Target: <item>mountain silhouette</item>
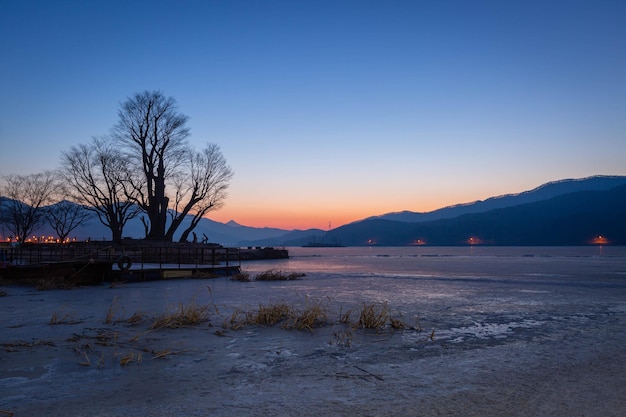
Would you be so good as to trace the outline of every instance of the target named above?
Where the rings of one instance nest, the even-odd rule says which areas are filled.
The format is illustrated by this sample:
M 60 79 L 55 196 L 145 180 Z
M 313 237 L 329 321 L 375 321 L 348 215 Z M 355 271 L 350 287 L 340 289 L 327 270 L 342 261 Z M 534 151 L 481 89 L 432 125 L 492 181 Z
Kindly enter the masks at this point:
M 405 222 L 376 218 L 346 225 L 328 232 L 327 238 L 341 241 L 344 245 L 355 246 L 374 245 L 390 246 L 420 244 L 439 245 L 454 245 L 477 244 L 500 245 L 581 245 L 601 242 L 608 244 L 625 245 L 626 238 L 626 184 L 604 191 L 581 191 L 566 194 L 540 201 L 491 210 L 479 213 L 464 214 L 454 218 L 420 222 Z
M 595 176 L 579 179 L 567 179 L 550 182 L 542 185 L 531 190 L 516 194 L 510 194 L 488 198 L 483 201 L 478 201 L 450 206 L 424 213 L 408 211 L 390 213 L 371 217 L 365 220 L 377 219 L 394 220 L 408 222 L 422 222 L 457 217 L 464 214 L 476 213 L 546 200 L 560 195 L 582 191 L 599 191 L 611 189 L 626 184 L 626 176 Z

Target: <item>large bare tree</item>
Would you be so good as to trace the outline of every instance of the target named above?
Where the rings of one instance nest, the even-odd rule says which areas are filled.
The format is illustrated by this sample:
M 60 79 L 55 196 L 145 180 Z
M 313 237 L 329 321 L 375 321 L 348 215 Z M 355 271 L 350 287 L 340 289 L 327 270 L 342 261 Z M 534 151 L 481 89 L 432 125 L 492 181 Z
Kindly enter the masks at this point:
M 145 91 L 136 94 L 123 103 L 118 113 L 119 119 L 113 130 L 113 136 L 130 161 L 142 175 L 143 179 L 140 184 L 135 184 L 138 204 L 148 217 L 149 228 L 146 238 L 160 240 L 166 239 L 166 230 L 169 201 L 166 189 L 168 179 L 176 175 L 180 163 L 184 161 L 187 150 L 187 140 L 189 130 L 186 125 L 188 118 L 177 111 L 176 100 L 157 91 Z
M 67 152 L 62 153 L 63 175 L 66 185 L 72 190 L 71 194 L 74 201 L 85 206 L 96 213 L 100 221 L 111 230 L 113 242 L 121 240 L 124 227 L 129 220 L 137 216 L 141 209 L 134 203 L 136 196 L 132 172 L 129 167 L 129 163 L 124 154 L 109 141 L 101 138 L 94 138 L 90 144 L 74 146 Z
M 29 175 L 10 175 L 4 178 L 6 185 L 4 191 L 6 198 L 2 207 L 1 217 L 8 229 L 15 237 L 21 243 L 25 242 L 32 232 L 41 226 L 45 221 L 44 210 L 44 206 L 48 204 L 57 184 L 55 176 L 51 170 L 46 172 Z
M 144 91 L 129 98 L 121 107 L 118 113 L 119 119 L 113 130 L 114 139 L 126 156 L 133 168 L 136 178 L 141 178 L 141 182 L 134 182 L 136 203 L 145 212 L 147 219 L 142 217 L 148 239 L 171 241 L 176 231 L 188 214 L 192 215 L 191 226 L 183 232 L 182 240 L 186 240 L 187 236 L 197 225 L 202 216 L 223 204 L 230 179 L 233 175 L 217 145 L 209 144 L 204 150 L 197 152 L 191 149 L 186 141 L 190 131 L 187 125 L 188 118 L 177 110 L 176 101 L 171 97 L 166 97 L 159 91 Z

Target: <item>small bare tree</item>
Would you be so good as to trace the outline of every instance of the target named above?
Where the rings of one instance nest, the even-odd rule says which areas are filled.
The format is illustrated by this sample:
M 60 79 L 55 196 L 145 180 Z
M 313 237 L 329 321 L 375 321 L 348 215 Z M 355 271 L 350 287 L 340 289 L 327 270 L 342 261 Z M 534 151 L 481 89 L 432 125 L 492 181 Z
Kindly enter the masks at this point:
M 111 230 L 113 242 L 121 240 L 124 227 L 129 220 L 137 216 L 140 209 L 134 202 L 136 198 L 136 192 L 132 186 L 133 180 L 128 160 L 114 145 L 102 138 L 94 138 L 89 145 L 80 145 L 72 147 L 70 151 L 62 153 L 62 161 L 64 166 L 63 177 L 71 192 L 73 200 L 96 213 L 100 221 Z
M 189 235 L 207 213 L 222 206 L 227 196 L 227 189 L 233 174 L 218 146 L 214 144 L 209 144 L 200 152 L 187 151 L 187 168 L 180 171 L 175 178 L 174 184 L 175 194 L 173 208 L 170 212 L 171 216 L 171 222 L 166 235 L 167 240 L 172 240 L 174 233 L 188 214 L 192 215 L 190 225 L 183 231 L 179 241 L 183 242 L 187 241 Z
M 44 213 L 49 225 L 54 229 L 60 242 L 65 242 L 70 233 L 87 220 L 90 216 L 90 212 L 85 206 L 67 200 L 68 193 L 67 188 L 62 185 L 58 187 L 59 192 L 55 193 L 57 202 L 44 208 Z
M 8 229 L 16 238 L 21 243 L 25 242 L 30 235 L 45 222 L 44 206 L 50 202 L 50 198 L 56 187 L 55 174 L 49 170 L 45 172 L 29 175 L 11 175 L 4 178 L 6 184 L 4 193 L 6 197 L 4 204 L 2 206 L 2 212 L 1 216 Z

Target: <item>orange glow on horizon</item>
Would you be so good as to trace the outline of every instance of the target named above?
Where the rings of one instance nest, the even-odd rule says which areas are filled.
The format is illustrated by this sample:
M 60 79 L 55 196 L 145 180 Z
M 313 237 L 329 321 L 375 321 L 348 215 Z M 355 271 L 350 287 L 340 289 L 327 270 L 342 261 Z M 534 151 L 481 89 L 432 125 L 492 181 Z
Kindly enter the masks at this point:
M 330 222 L 332 229 L 368 218 L 386 214 L 407 211 L 426 213 L 445 207 L 472 202 L 481 199 L 485 199 L 491 196 L 505 194 L 500 190 L 483 190 L 475 196 L 475 192 L 460 193 L 456 190 L 446 193 L 438 189 L 429 190 L 418 198 L 409 194 L 393 195 L 385 195 L 373 200 L 368 192 L 364 194 L 356 190 L 339 193 L 335 192 L 322 198 L 313 198 L 308 195 L 295 194 L 291 196 L 266 194 L 258 195 L 258 190 L 241 190 L 238 195 L 233 194 L 222 209 L 208 213 L 208 218 L 215 221 L 226 223 L 232 220 L 241 225 L 260 228 L 264 227 L 277 228 L 288 230 L 298 230 L 316 229 L 327 230 Z M 311 194 L 317 196 L 322 192 L 313 190 Z
M 263 228 L 261 227 L 278 228 L 288 230 L 299 230 L 318 229 L 325 230 L 337 228 L 343 225 L 364 219 L 373 216 L 372 214 L 365 214 L 356 212 L 352 213 L 328 210 L 322 211 L 289 211 L 281 210 L 261 209 L 257 211 L 246 210 L 236 211 L 222 211 L 209 214 L 208 218 L 215 221 L 226 223 L 232 220 L 241 225 L 246 226 Z

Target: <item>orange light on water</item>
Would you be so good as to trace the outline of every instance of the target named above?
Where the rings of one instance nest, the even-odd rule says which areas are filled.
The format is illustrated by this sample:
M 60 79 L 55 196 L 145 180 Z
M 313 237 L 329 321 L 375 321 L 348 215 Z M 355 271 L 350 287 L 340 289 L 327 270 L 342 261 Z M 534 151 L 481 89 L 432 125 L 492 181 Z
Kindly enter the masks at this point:
M 474 245 L 481 244 L 482 242 L 482 240 L 476 237 L 472 237 L 474 236 L 470 237 L 466 240 L 466 243 L 470 245 Z

